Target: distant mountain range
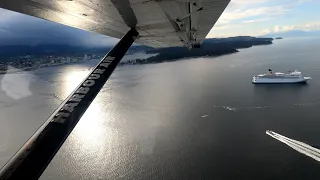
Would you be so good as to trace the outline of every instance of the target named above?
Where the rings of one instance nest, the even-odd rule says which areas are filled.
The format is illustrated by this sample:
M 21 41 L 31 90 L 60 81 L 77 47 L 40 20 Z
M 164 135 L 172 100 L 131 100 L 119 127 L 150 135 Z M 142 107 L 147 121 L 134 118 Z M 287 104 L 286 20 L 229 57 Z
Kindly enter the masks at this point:
M 292 30 L 288 31 L 275 33 L 270 33 L 259 37 L 269 37 L 273 38 L 280 37 L 286 38 L 301 37 L 315 37 L 320 36 L 320 30 L 309 31 L 297 30 Z

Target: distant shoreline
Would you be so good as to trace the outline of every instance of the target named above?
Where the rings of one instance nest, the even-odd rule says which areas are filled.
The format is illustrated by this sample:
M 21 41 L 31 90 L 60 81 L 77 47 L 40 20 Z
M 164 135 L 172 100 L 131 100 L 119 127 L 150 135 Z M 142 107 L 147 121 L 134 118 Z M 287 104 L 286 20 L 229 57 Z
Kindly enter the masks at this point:
M 205 39 L 200 48 L 196 48 L 190 50 L 184 47 L 175 47 L 159 48 L 157 49 L 145 46 L 134 46 L 129 50 L 131 54 L 137 53 L 144 54 L 148 58 L 141 58 L 141 57 L 134 59 L 120 62 L 120 65 L 154 64 L 164 62 L 171 62 L 187 58 L 208 57 L 217 57 L 234 53 L 239 52 L 238 49 L 249 48 L 253 46 L 266 45 L 272 44 L 273 38 L 258 38 L 247 36 L 240 36 L 238 37 Z M 41 55 L 40 51 L 38 56 L 30 54 L 10 57 L 6 60 L 0 60 L 0 74 L 13 73 L 24 71 L 28 71 L 45 67 L 47 67 L 63 65 L 88 61 L 103 58 L 103 52 L 97 52 L 66 54 L 60 54 L 55 51 L 51 51 L 52 53 Z M 20 70 L 10 72 L 6 69 L 10 66 Z
M 204 41 L 199 49 L 193 49 L 189 50 L 184 47 L 172 47 L 157 49 L 153 49 L 146 51 L 146 54 L 157 53 L 157 55 L 153 56 L 143 59 L 138 59 L 121 62 L 121 65 L 130 64 L 128 65 L 143 64 L 152 64 L 164 62 L 168 62 L 175 61 L 186 58 L 207 57 L 216 57 L 224 55 L 232 54 L 238 52 L 238 49 L 249 48 L 253 46 L 268 45 L 272 44 L 273 38 L 258 38 L 246 36 L 242 36 L 240 37 L 207 39 Z

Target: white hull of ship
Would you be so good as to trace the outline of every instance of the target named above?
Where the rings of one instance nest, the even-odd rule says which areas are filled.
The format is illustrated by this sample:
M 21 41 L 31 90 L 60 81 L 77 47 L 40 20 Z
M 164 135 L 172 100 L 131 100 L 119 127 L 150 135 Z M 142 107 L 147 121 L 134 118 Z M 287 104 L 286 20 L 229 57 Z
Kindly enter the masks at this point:
M 253 78 L 252 83 L 257 84 L 279 84 L 296 83 L 305 83 L 312 78 L 308 77 L 302 77 L 300 78 Z

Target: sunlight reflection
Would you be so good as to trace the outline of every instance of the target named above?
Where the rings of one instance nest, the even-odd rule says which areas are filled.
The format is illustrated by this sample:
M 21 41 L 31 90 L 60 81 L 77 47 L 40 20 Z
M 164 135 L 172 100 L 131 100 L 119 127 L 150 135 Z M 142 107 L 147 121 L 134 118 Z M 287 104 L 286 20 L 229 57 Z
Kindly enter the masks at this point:
M 161 125 L 158 113 L 141 110 L 139 107 L 135 108 L 131 108 L 127 105 L 122 93 L 112 89 L 100 92 L 85 113 L 69 137 L 66 147 L 66 151 L 69 155 L 68 158 L 72 159 L 72 162 L 80 162 L 71 165 L 80 169 L 88 167 L 95 170 L 95 172 L 100 174 L 113 173 L 118 167 L 129 166 L 132 161 L 136 161 L 140 155 L 149 155 L 153 154 L 156 141 L 155 141 L 159 126 Z M 67 76 L 63 77 L 65 82 L 64 93 L 70 94 L 87 75 L 89 71 L 77 71 L 71 67 Z M 127 87 L 130 81 L 125 81 L 121 86 Z M 133 117 L 140 122 L 138 123 L 129 119 Z M 120 85 L 112 81 L 110 86 Z M 125 168 L 121 174 L 126 174 Z
M 117 140 L 117 130 L 113 128 L 108 125 L 113 118 L 112 114 L 108 111 L 106 111 L 106 105 L 102 102 L 109 99 L 106 97 L 101 98 L 101 93 L 92 103 L 86 111 L 73 131 L 70 137 L 70 147 L 67 149 L 72 152 L 73 159 L 85 161 L 88 163 L 93 164 L 99 163 L 99 160 L 95 159 L 103 156 L 112 157 L 112 153 L 108 154 L 108 150 Z M 72 71 L 65 77 L 66 85 L 65 90 L 68 95 L 81 83 L 81 81 L 85 78 L 89 71 Z M 108 92 L 104 92 L 104 94 Z
M 66 83 L 66 86 L 65 93 L 69 94 L 74 91 L 77 86 L 82 82 L 84 78 L 88 75 L 89 71 L 73 71 L 68 74 L 67 75 L 65 79 Z
M 96 102 L 92 103 L 83 116 L 74 131 L 75 136 L 72 143 L 76 143 L 76 147 L 81 147 L 80 151 L 94 151 L 101 147 L 101 144 L 103 140 L 101 137 L 106 135 L 101 121 L 103 112 L 101 108 L 101 103 L 94 101 Z M 70 94 L 81 82 L 85 78 L 89 71 L 73 71 L 66 76 L 67 85 L 66 86 L 66 93 Z
M 104 149 L 101 147 L 103 147 L 108 139 L 107 138 L 111 136 L 108 132 L 109 132 L 107 128 L 104 127 L 102 114 L 104 114 L 101 109 L 100 104 L 96 103 L 93 103 L 89 108 L 81 119 L 74 131 L 74 136 L 75 134 L 73 141 L 76 145 L 76 146 L 80 148 L 79 150 L 84 153 L 88 151 L 98 153 L 100 149 Z

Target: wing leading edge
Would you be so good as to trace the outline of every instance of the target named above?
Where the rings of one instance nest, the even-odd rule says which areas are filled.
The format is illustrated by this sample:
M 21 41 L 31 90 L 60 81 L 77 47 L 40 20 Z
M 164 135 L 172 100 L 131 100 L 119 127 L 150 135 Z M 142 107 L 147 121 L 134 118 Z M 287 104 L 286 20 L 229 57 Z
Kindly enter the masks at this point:
M 134 26 L 140 35 L 136 42 L 142 44 L 154 47 L 184 46 L 191 47 L 201 43 L 218 19 L 231 0 L 0 0 L 0 7 L 6 9 L 37 17 L 69 26 L 106 35 L 113 37 L 120 38 Z

